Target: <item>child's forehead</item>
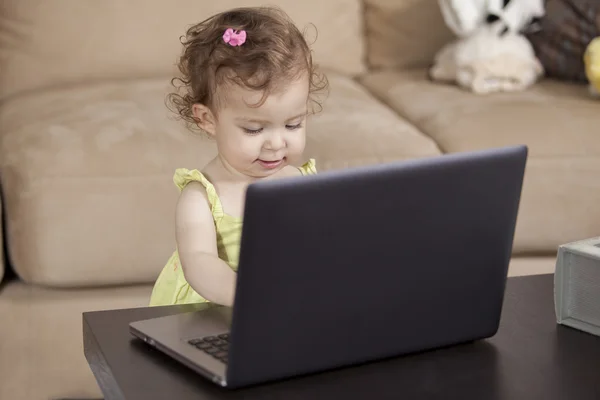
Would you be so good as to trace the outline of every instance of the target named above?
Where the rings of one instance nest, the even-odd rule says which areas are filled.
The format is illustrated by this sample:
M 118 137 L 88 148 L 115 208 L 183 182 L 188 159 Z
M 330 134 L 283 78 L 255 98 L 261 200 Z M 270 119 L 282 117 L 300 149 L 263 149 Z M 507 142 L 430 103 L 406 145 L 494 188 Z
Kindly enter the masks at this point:
M 288 83 L 270 92 L 264 98 L 265 92 L 258 90 L 252 90 L 239 85 L 232 84 L 224 86 L 220 91 L 219 95 L 222 99 L 224 107 L 239 110 L 285 112 L 286 109 L 294 109 L 301 108 L 306 105 L 309 94 L 309 88 L 307 82 L 300 79 L 293 82 Z

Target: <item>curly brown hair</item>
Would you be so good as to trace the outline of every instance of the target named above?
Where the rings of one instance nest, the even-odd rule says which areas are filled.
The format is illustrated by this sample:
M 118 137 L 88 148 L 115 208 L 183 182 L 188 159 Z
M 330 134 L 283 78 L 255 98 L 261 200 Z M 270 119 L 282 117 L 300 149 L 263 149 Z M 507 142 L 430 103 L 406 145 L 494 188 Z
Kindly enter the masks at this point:
M 313 113 L 322 110 L 321 105 L 314 95 L 328 88 L 328 81 L 313 62 L 311 50 L 303 34 L 283 11 L 276 7 L 241 7 L 217 14 L 189 28 L 181 41 L 183 48 L 178 64 L 181 76 L 173 78 L 171 82 L 177 90 L 167 96 L 167 105 L 171 109 L 193 129 L 198 127 L 192 108 L 194 104 L 203 104 L 216 113 L 222 100 L 217 95 L 219 86 L 225 83 L 234 83 L 248 89 L 262 91 L 263 95 L 262 100 L 254 106 L 260 106 L 273 91 L 285 86 L 286 83 L 306 73 L 309 78 L 309 100 L 313 106 L 309 111 Z M 240 46 L 231 46 L 224 42 L 223 35 L 227 28 L 246 31 L 247 37 L 245 43 Z

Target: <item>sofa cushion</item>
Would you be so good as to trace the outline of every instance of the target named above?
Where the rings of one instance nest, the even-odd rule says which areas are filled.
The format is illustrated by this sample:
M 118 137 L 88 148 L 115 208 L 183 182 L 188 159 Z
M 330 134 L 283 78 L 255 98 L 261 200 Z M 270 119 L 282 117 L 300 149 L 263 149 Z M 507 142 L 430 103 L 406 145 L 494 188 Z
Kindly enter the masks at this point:
M 163 76 L 175 72 L 174 63 L 181 49 L 179 38 L 188 26 L 206 18 L 214 13 L 238 6 L 256 5 L 255 1 L 243 0 L 205 1 L 191 0 L 156 1 L 134 0 L 77 0 L 4 0 L 0 17 L 0 31 L 4 33 L 0 46 L 0 100 L 18 92 L 111 78 L 130 78 Z M 318 39 L 314 46 L 316 62 L 344 73 L 357 74 L 364 71 L 364 51 L 362 25 L 362 9 L 360 0 L 339 0 L 317 1 L 275 0 L 267 3 L 281 6 L 302 29 L 312 22 L 318 29 Z M 306 36 L 312 41 L 315 37 L 314 31 L 309 29 Z
M 550 274 L 554 274 L 556 267 L 556 251 L 552 254 L 547 256 L 512 257 L 509 264 L 508 275 L 510 277 L 527 276 L 531 275 Z
M 324 104 L 324 111 L 314 116 L 309 120 L 307 137 L 306 154 L 317 160 L 317 167 L 320 171 L 400 160 L 439 155 L 441 153 L 434 141 L 423 134 L 411 124 L 402 119 L 392 110 L 384 105 L 365 89 L 354 81 L 340 75 L 329 74 L 330 93 Z
M 600 103 L 591 99 L 585 86 L 569 84 L 545 80 L 524 92 L 479 96 L 450 85 L 435 84 L 426 79 L 424 69 L 400 72 L 379 72 L 366 77 L 363 82 L 375 94 L 436 141 L 444 152 L 454 152 L 525 143 L 530 150 L 515 240 L 515 252 L 542 252 L 555 251 L 559 244 L 597 235 L 600 230 L 600 179 Z
M 0 177 L 4 191 L 8 255 L 15 272 L 28 282 L 57 285 L 117 283 L 121 281 L 147 281 L 157 268 L 161 257 L 166 259 L 173 237 L 171 218 L 177 195 L 171 180 L 175 168 L 194 159 L 199 163 L 208 161 L 212 153 L 212 144 L 191 134 L 186 134 L 182 125 L 168 119 L 163 100 L 169 79 L 160 79 L 89 86 L 21 96 L 5 103 L 0 109 L 0 124 L 3 129 L 0 145 Z M 31 118 L 32 110 L 36 110 L 36 118 Z
M 454 35 L 445 24 L 437 0 L 365 0 L 365 29 L 367 48 L 367 65 L 376 68 L 391 68 L 424 67 L 431 64 L 436 53 L 441 47 L 453 39 Z
M 4 231 L 3 214 L 3 208 L 1 192 L 1 186 L 0 189 L 0 285 L 4 277 L 5 271 L 5 264 L 4 241 L 4 234 L 3 229 Z
M 0 319 L 2 326 L 0 335 L 0 399 L 22 400 L 67 398 L 72 399 L 97 399 L 103 397 L 84 355 L 82 329 L 82 312 L 147 306 L 152 287 L 148 286 L 115 287 L 98 289 L 86 289 L 52 290 L 33 286 L 17 281 L 12 281 L 0 288 Z
M 0 109 L 0 125 L 5 130 L 0 140 L 0 178 L 4 187 L 9 257 L 18 275 L 28 282 L 58 286 L 87 285 L 153 281 L 174 249 L 173 215 L 178 193 L 171 179 L 176 167 L 200 168 L 215 155 L 214 143 L 188 132 L 182 123 L 174 121 L 163 103 L 169 79 L 165 78 L 91 85 L 21 96 L 6 102 Z M 381 162 L 390 160 L 440 154 L 435 144 L 377 100 L 358 84 L 346 77 L 329 73 L 331 89 L 322 113 L 309 122 L 306 157 L 316 157 L 318 170 Z

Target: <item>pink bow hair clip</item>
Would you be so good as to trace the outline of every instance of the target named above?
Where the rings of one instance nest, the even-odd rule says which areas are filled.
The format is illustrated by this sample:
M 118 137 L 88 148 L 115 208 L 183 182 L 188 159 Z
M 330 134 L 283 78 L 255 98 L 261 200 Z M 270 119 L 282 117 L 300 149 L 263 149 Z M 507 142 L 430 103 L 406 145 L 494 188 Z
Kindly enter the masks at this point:
M 235 31 L 231 28 L 228 28 L 223 35 L 223 39 L 225 43 L 227 43 L 232 46 L 241 46 L 246 40 L 246 32 L 245 30 Z

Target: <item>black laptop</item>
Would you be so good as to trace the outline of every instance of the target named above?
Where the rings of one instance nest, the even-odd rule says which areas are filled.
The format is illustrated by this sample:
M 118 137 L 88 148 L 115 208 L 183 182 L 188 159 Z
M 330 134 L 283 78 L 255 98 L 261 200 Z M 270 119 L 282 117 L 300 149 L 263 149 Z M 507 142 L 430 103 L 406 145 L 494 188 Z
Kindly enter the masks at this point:
M 498 329 L 527 156 L 526 146 L 512 146 L 324 172 L 317 175 L 253 183 L 247 190 L 239 268 L 234 308 L 214 306 L 205 310 L 135 322 L 129 326 L 133 334 L 221 386 L 236 388 L 492 337 Z

